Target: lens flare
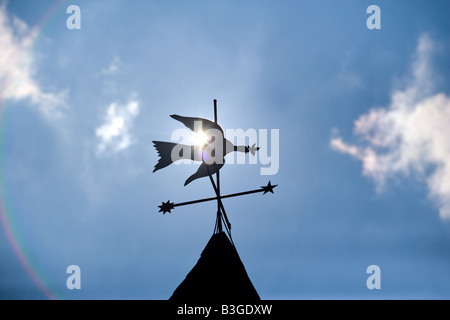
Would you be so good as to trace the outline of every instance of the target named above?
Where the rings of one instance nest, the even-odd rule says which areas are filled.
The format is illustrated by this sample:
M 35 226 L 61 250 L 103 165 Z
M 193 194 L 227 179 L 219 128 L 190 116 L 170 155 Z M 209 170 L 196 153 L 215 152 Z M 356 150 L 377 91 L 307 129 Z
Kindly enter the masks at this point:
M 192 143 L 195 145 L 201 146 L 205 145 L 208 141 L 208 137 L 205 133 L 200 131 L 201 132 L 193 132 L 192 139 Z
M 39 264 L 35 259 L 31 259 L 31 255 L 27 254 L 27 245 L 25 240 L 20 238 L 20 231 L 13 221 L 17 218 L 12 211 L 10 206 L 7 205 L 8 201 L 6 194 L 7 185 L 4 178 L 3 172 L 5 164 L 4 156 L 5 152 L 4 147 L 4 143 L 0 143 L 0 180 L 0 227 L 3 227 L 7 238 L 17 258 L 30 278 L 48 299 L 61 299 L 60 295 L 53 291 L 54 285 L 50 285 L 41 272 L 38 271 Z M 34 36 L 33 40 L 28 45 L 23 47 L 23 57 L 26 58 L 30 52 L 34 49 L 39 40 L 45 39 L 43 35 L 47 29 L 54 26 L 54 23 L 60 23 L 60 14 L 65 15 L 66 10 L 64 4 L 68 0 L 53 0 L 48 7 L 48 8 L 39 19 L 35 26 L 29 30 Z M 4 92 L 0 92 L 0 135 L 2 139 L 9 139 L 4 137 L 4 129 L 7 120 L 5 114 L 9 106 L 5 97 Z M 5 88 L 10 87 L 6 84 Z

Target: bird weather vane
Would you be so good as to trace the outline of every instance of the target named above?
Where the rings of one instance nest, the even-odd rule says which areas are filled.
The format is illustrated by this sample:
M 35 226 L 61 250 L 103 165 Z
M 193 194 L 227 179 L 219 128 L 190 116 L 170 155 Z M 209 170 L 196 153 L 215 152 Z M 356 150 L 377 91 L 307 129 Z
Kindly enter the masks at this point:
M 184 186 L 199 178 L 209 177 L 216 196 L 207 198 L 177 203 L 172 202 L 169 200 L 158 206 L 163 214 L 169 213 L 176 207 L 217 200 L 217 216 L 214 233 L 223 232 L 222 224 L 223 222 L 231 241 L 231 225 L 226 214 L 222 199 L 263 192 L 261 193 L 265 194 L 269 192 L 274 193 L 273 190 L 277 185 L 272 185 L 270 180 L 266 186 L 262 186 L 258 189 L 224 195 L 221 195 L 220 188 L 220 175 L 219 171 L 223 166 L 225 162 L 224 156 L 234 151 L 238 152 L 251 153 L 253 157 L 260 148 L 254 144 L 251 146 L 236 146 L 224 137 L 224 131 L 217 121 L 217 100 L 214 98 L 214 121 L 207 119 L 195 117 L 185 117 L 177 115 L 169 115 L 174 119 L 182 123 L 193 132 L 196 142 L 194 145 L 187 145 L 178 143 L 158 141 L 153 141 L 155 147 L 160 158 L 154 168 L 153 172 L 161 169 L 179 160 L 187 159 L 201 162 L 197 171 L 186 180 Z M 215 173 L 216 181 L 212 178 Z

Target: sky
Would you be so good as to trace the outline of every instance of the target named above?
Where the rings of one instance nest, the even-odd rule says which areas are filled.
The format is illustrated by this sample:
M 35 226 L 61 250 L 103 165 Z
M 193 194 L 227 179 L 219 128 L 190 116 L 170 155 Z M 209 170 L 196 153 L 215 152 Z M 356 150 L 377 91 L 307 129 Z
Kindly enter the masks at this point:
M 213 119 L 213 98 L 218 100 L 218 121 L 224 129 L 267 131 L 267 141 L 260 134 L 255 142 L 262 148 L 255 158 L 247 154 L 245 164 L 227 162 L 221 170 L 221 191 L 231 193 L 256 189 L 268 183 L 278 184 L 274 194 L 256 194 L 223 200 L 231 224 L 233 240 L 251 280 L 262 299 L 450 299 L 450 48 L 449 1 L 437 0 L 431 4 L 420 0 L 323 1 L 122 1 L 52 1 L 13 0 L 0 2 L 0 299 L 168 299 L 199 258 L 214 230 L 216 204 L 212 202 L 180 207 L 164 215 L 157 210 L 162 201 L 182 202 L 215 195 L 206 177 L 184 186 L 184 181 L 197 170 L 198 163 L 173 165 L 153 173 L 158 157 L 152 140 L 171 141 L 173 132 L 185 127 L 168 116 L 172 114 Z M 68 266 L 79 265 L 81 289 L 67 288 Z M 381 289 L 367 288 L 368 266 L 379 266 Z M 369 5 L 380 7 L 380 29 L 368 29 Z M 80 29 L 67 28 L 72 12 L 66 12 L 70 4 L 80 7 Z

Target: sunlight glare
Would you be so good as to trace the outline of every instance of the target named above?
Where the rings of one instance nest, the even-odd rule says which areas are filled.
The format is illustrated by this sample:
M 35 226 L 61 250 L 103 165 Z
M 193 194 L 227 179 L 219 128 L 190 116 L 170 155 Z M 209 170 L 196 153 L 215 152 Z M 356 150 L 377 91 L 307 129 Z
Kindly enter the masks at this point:
M 201 132 L 193 132 L 192 139 L 193 144 L 200 146 L 202 146 L 208 142 L 208 138 L 206 134 L 204 132 L 200 131 Z

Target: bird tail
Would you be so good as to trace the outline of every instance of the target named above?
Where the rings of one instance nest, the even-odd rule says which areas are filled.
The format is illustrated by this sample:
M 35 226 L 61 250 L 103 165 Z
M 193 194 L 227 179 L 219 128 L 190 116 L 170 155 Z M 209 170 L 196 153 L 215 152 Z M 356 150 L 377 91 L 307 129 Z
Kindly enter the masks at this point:
M 190 151 L 191 147 L 186 145 L 176 143 L 168 142 L 157 141 L 153 141 L 155 149 L 156 149 L 160 158 L 158 162 L 155 166 L 153 172 L 166 167 L 177 160 L 182 159 L 191 158 L 189 154 L 185 154 L 184 150 Z M 174 151 L 175 146 L 178 148 Z

